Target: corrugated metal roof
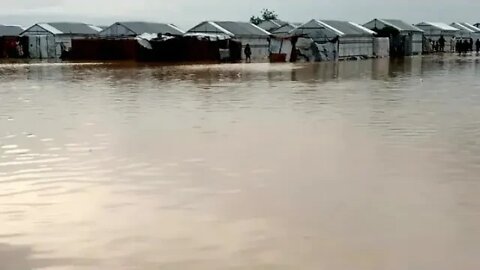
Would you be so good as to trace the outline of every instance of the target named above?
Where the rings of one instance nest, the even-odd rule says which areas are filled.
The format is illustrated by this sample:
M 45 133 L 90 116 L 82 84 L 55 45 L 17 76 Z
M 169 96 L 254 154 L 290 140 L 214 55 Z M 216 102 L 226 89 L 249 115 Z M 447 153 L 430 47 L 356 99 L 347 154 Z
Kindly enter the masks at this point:
M 22 27 L 18 26 L 12 26 L 0 25 L 0 36 L 17 36 L 25 30 Z
M 39 26 L 49 32 L 55 35 L 59 34 L 63 34 L 63 32 L 58 29 L 54 27 L 49 24 L 45 23 L 39 23 L 41 24 L 36 24 Z
M 462 22 L 455 22 L 450 25 L 461 30 L 463 29 L 464 30 L 472 33 L 476 33 L 480 32 L 480 29 L 468 23 Z
M 120 24 L 124 26 L 139 35 L 146 33 L 165 34 L 179 35 L 183 35 L 185 32 L 174 25 L 172 24 L 159 23 L 149 22 L 119 22 L 115 24 Z
M 95 35 L 99 33 L 100 28 L 87 24 L 83 23 L 61 22 L 53 22 L 49 23 L 39 23 L 31 27 L 38 26 L 55 35 L 62 34 L 86 35 Z M 30 28 L 26 30 L 27 32 Z
M 285 34 L 290 32 L 294 29 L 301 25 L 301 24 L 288 23 L 284 25 L 276 30 L 271 33 L 273 34 Z
M 103 31 L 103 28 L 102 28 L 98 26 L 90 25 L 88 26 L 94 30 L 99 33 L 99 32 Z
M 421 28 L 422 27 L 427 26 L 431 26 L 440 30 L 445 31 L 458 31 L 459 29 L 453 27 L 445 23 L 437 22 L 423 22 L 416 25 L 416 26 Z
M 349 22 L 349 23 L 363 31 L 370 34 L 371 35 L 375 35 L 376 33 L 376 32 L 361 25 L 354 22 Z
M 455 23 L 457 22 L 453 23 L 452 22 L 451 26 L 456 28 L 463 32 L 473 33 L 474 31 L 466 27 L 459 23 Z
M 99 31 L 90 25 L 83 23 L 61 22 L 55 22 L 51 23 L 46 23 L 49 25 L 64 34 L 71 34 L 90 35 L 94 35 L 98 34 Z
M 339 31 L 324 23 L 318 20 L 314 19 L 299 26 L 291 31 L 290 34 L 293 36 L 307 36 L 315 40 L 322 41 L 344 35 L 344 33 Z
M 418 28 L 401 20 L 393 19 L 377 19 L 380 21 L 387 25 L 388 25 L 395 28 L 400 31 L 409 31 L 418 32 L 422 32 L 424 31 Z
M 203 33 L 187 33 L 183 36 L 190 37 L 207 38 L 213 39 L 216 40 L 224 40 L 229 39 L 232 37 L 230 36 L 225 34 L 221 34 Z
M 469 23 L 463 22 L 461 24 L 467 27 L 475 32 L 480 32 L 480 28 L 473 25 Z
M 271 34 L 269 32 L 257 26 L 250 23 L 244 22 L 220 21 L 207 21 L 203 22 L 186 32 L 189 33 L 196 33 L 219 34 L 224 34 L 229 36 L 242 37 L 267 37 Z
M 368 29 L 357 24 L 345 21 L 323 20 L 316 20 L 314 19 L 292 30 L 290 33 L 291 36 L 306 36 L 314 40 L 319 43 L 326 42 L 336 37 L 340 37 L 349 36 L 373 37 L 375 32 Z
M 271 32 L 283 26 L 284 25 L 288 24 L 287 22 L 280 20 L 267 20 L 262 22 L 257 26 L 269 32 Z
M 253 37 L 257 36 L 258 37 L 265 37 L 270 35 L 271 34 L 267 31 L 261 28 L 250 23 L 244 22 L 221 21 L 215 21 L 214 23 L 223 28 L 234 35 L 240 37 L 244 36 Z
M 327 20 L 321 20 L 321 22 L 341 32 L 345 35 L 358 35 L 363 36 L 368 35 L 372 35 L 374 32 L 359 25 L 347 21 Z

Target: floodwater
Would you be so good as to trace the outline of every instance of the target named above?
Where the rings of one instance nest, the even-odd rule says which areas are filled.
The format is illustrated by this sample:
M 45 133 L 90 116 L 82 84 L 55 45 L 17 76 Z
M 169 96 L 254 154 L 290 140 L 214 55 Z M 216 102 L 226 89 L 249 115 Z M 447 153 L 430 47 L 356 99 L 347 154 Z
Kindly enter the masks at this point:
M 0 270 L 56 269 L 158 269 L 313 270 L 322 269 L 391 270 L 418 269 L 425 270 L 480 270 L 480 57 L 430 56 L 391 61 L 387 59 L 352 62 L 301 65 L 279 64 L 168 66 L 147 66 L 117 63 L 113 64 L 0 64 Z

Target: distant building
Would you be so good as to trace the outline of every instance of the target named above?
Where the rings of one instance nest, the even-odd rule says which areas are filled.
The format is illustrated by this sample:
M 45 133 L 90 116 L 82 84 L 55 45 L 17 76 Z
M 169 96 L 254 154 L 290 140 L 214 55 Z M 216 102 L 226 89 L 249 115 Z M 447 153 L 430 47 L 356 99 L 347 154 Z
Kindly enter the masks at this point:
M 456 35 L 457 40 L 458 39 L 469 39 L 471 38 L 475 40 L 480 38 L 480 29 L 471 24 L 464 22 L 455 22 L 450 25 L 451 26 L 456 28 L 459 29 L 459 30 Z
M 276 19 L 272 20 L 267 20 L 262 22 L 257 26 L 269 32 L 272 32 L 285 25 L 289 23 L 286 22 L 281 20 Z
M 318 51 L 313 53 L 317 61 L 352 58 L 369 58 L 374 56 L 374 52 L 373 48 L 375 32 L 355 23 L 346 21 L 326 20 L 318 20 L 314 19 L 290 31 L 291 34 L 303 38 L 298 41 L 296 45 L 297 48 L 303 47 L 307 51 L 309 46 Z M 317 48 L 312 47 L 306 38 L 314 41 Z
M 145 35 L 143 36 L 173 35 L 180 36 L 184 34 L 185 32 L 176 26 L 172 24 L 159 23 L 151 22 L 117 22 L 101 31 L 100 35 L 101 37 L 118 38 L 135 37 Z
M 424 36 L 427 41 L 433 41 L 438 42 L 442 35 L 446 41 L 445 46 L 445 51 L 452 51 L 452 41 L 456 36 L 459 29 L 451 26 L 445 23 L 437 22 L 424 22 L 414 25 L 424 31 Z
M 26 41 L 19 38 L 20 33 L 24 31 L 23 27 L 18 26 L 14 26 L 0 25 L 0 58 L 14 58 L 25 57 L 24 47 L 25 49 L 29 45 L 24 42 Z
M 423 30 L 417 27 L 400 20 L 392 19 L 374 19 L 363 26 L 378 33 L 378 35 L 388 37 L 390 38 L 390 52 L 392 56 L 406 56 L 422 54 L 423 38 Z
M 27 29 L 20 34 L 22 36 L 27 36 L 29 39 L 29 52 L 30 58 L 39 59 L 56 58 L 60 58 L 63 52 L 71 50 L 72 44 L 72 39 L 80 39 L 98 36 L 101 29 L 95 26 L 83 23 L 61 22 L 55 23 L 38 23 Z
M 23 28 L 19 26 L 1 25 L 0 26 L 0 37 L 15 37 L 20 35 L 24 30 Z
M 248 43 L 251 48 L 252 54 L 251 56 L 252 60 L 267 60 L 269 56 L 269 43 L 270 33 L 267 31 L 257 26 L 247 22 L 219 21 L 206 21 L 199 24 L 188 31 L 187 34 L 200 34 L 209 36 L 214 35 L 220 37 L 222 36 L 231 38 L 240 41 L 243 49 Z

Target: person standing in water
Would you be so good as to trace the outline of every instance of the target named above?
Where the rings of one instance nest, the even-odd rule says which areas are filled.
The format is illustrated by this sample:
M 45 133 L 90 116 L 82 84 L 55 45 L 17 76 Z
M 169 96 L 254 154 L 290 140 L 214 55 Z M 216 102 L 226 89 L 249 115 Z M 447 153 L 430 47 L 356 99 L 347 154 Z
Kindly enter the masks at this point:
M 476 44 L 475 42 L 476 48 L 476 53 L 479 54 L 480 50 L 480 39 L 477 39 Z
M 444 37 L 443 38 L 443 34 L 438 41 L 438 48 L 440 52 L 445 52 L 445 41 L 446 41 Z
M 468 40 L 464 40 L 463 43 L 462 49 L 464 57 L 465 56 L 466 56 L 469 50 L 470 45 Z
M 450 41 L 450 52 L 454 53 L 456 49 L 456 37 L 453 37 Z
M 251 54 L 252 54 L 250 45 L 248 44 L 247 44 L 244 50 L 244 53 L 246 58 L 246 62 L 249 63 L 251 62 Z

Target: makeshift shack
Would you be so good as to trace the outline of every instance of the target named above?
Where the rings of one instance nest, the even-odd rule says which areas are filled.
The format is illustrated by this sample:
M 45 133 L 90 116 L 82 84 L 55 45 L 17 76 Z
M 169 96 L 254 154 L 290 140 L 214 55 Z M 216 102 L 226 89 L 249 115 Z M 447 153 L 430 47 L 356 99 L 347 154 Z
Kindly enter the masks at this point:
M 0 25 L 0 58 L 22 58 L 28 55 L 25 51 L 25 49 L 28 49 L 28 39 L 20 38 L 19 35 L 24 29 L 19 26 L 14 26 Z
M 291 31 L 291 35 L 299 38 L 295 43 L 296 53 L 295 58 L 302 59 L 308 59 L 308 61 L 325 61 L 341 59 L 354 59 L 374 57 L 374 32 L 366 28 L 355 23 L 346 21 L 320 20 L 313 19 Z
M 431 47 L 440 41 L 442 37 L 445 41 L 445 46 L 443 49 L 446 53 L 454 50 L 453 45 L 454 47 L 454 41 L 456 36 L 459 29 L 456 28 L 444 23 L 438 22 L 424 22 L 414 25 L 424 31 L 424 44 L 423 48 L 425 53 L 428 53 L 432 51 Z
M 269 56 L 269 51 L 270 33 L 267 31 L 257 26 L 250 23 L 244 22 L 220 21 L 207 21 L 201 23 L 186 32 L 187 34 L 218 35 L 228 36 L 232 40 L 240 42 L 242 45 L 242 53 L 247 43 L 251 48 L 251 59 L 255 61 L 266 61 Z M 242 59 L 245 59 L 245 55 L 243 55 Z
M 39 23 L 32 26 L 21 33 L 20 36 L 25 36 L 29 38 L 29 52 L 30 58 L 40 59 L 57 58 L 61 58 L 62 54 L 68 53 L 72 48 L 72 40 L 89 38 L 98 36 L 101 29 L 92 25 L 81 23 L 61 22 L 59 23 Z
M 367 28 L 376 32 L 378 37 L 388 37 L 390 40 L 390 56 L 405 56 L 418 55 L 422 54 L 423 34 L 423 30 L 420 29 L 403 21 L 395 19 L 375 19 L 363 25 Z

